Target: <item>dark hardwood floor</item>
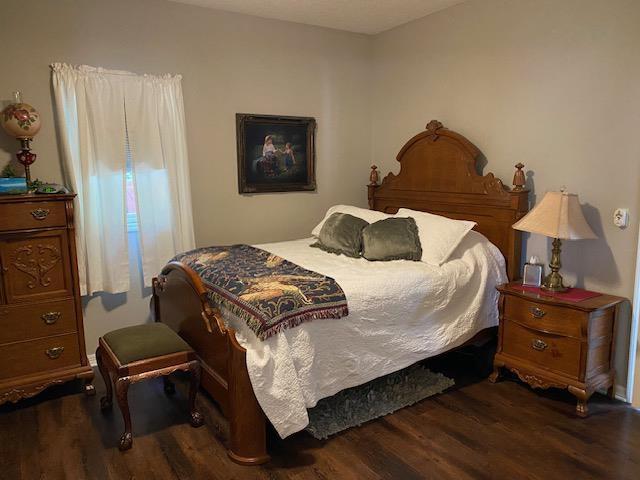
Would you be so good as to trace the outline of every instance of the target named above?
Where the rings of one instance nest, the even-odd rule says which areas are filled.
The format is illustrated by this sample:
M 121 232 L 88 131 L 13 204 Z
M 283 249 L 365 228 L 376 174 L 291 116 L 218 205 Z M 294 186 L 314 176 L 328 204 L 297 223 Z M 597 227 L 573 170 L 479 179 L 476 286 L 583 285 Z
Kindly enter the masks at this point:
M 262 467 L 241 467 L 229 461 L 223 445 L 227 437 L 226 425 L 213 402 L 203 393 L 198 401 L 207 422 L 205 427 L 193 430 L 187 422 L 186 385 L 179 383 L 177 395 L 170 397 L 164 396 L 161 380 L 132 385 L 129 395 L 133 418 L 134 444 L 132 450 L 122 453 L 116 447 L 123 423 L 118 410 L 104 416 L 99 410 L 99 398 L 105 388 L 97 376 L 97 397 L 85 397 L 77 383 L 56 387 L 33 399 L 0 408 L 0 479 L 299 479 L 521 479 L 640 479 L 640 413 L 619 402 L 613 402 L 601 395 L 595 395 L 590 405 L 592 414 L 587 420 L 574 417 L 574 398 L 562 391 L 536 392 L 511 379 L 494 385 L 486 380 L 468 373 L 473 370 L 472 358 L 459 354 L 450 354 L 428 363 L 430 367 L 455 377 L 457 384 L 453 389 L 395 413 L 342 433 L 326 441 L 318 441 L 303 432 L 285 440 L 271 439 L 272 462 Z

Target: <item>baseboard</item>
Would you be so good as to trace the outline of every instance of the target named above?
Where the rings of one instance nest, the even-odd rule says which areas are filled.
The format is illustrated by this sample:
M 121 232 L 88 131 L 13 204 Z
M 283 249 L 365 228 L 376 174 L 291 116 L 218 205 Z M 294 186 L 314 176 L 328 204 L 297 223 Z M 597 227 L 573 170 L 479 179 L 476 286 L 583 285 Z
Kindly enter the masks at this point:
M 97 365 L 95 354 L 91 354 L 87 356 L 89 363 L 91 367 L 96 367 Z
M 628 403 L 626 387 L 622 385 L 616 385 L 615 388 L 615 398 L 618 400 Z
M 622 385 L 616 385 L 615 388 L 615 399 L 626 403 L 629 403 L 627 399 L 626 391 L 626 387 Z M 603 389 L 598 389 L 597 392 L 604 395 L 607 395 L 607 391 Z

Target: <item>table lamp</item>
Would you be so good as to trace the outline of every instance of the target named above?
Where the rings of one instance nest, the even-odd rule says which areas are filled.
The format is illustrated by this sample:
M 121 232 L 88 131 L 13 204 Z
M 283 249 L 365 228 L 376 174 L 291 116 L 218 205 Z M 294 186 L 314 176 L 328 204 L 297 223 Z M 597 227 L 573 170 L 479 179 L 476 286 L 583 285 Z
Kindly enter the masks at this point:
M 40 115 L 31 105 L 22 102 L 20 92 L 14 92 L 14 103 L 10 104 L 0 112 L 0 124 L 7 133 L 17 139 L 21 142 L 21 149 L 16 155 L 17 159 L 25 168 L 25 175 L 28 184 L 31 184 L 30 166 L 36 159 L 36 154 L 30 151 L 30 143 L 41 127 Z
M 564 286 L 562 277 L 559 272 L 561 265 L 560 255 L 561 251 L 561 240 L 593 239 L 597 238 L 584 217 L 577 195 L 563 192 L 547 192 L 541 201 L 525 216 L 512 226 L 515 230 L 541 234 L 553 238 L 552 258 L 549 265 L 551 272 L 544 279 L 541 288 L 551 292 L 563 292 L 569 289 Z

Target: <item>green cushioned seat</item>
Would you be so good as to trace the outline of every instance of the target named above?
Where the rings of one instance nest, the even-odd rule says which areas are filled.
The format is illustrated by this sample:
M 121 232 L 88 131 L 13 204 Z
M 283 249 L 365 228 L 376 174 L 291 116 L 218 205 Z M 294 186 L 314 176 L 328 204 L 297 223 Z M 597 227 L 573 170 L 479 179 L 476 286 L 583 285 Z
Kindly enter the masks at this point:
M 103 339 L 107 344 L 122 365 L 141 360 L 183 351 L 191 351 L 192 349 L 180 336 L 163 323 L 152 323 L 118 329 L 104 335 Z

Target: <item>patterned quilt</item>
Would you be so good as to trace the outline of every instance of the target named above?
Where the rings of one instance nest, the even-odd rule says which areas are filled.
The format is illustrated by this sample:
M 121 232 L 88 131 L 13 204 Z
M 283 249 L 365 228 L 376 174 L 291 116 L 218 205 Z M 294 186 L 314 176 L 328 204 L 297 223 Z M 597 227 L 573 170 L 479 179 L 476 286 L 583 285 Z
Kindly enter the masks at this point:
M 208 291 L 209 300 L 212 305 L 224 307 L 246 322 L 261 341 L 285 329 L 294 327 L 303 322 L 317 319 L 340 318 L 349 314 L 345 293 L 334 279 L 305 269 L 280 257 L 263 250 L 247 245 L 232 245 L 201 248 L 177 255 L 173 260 L 187 265 L 199 275 Z

